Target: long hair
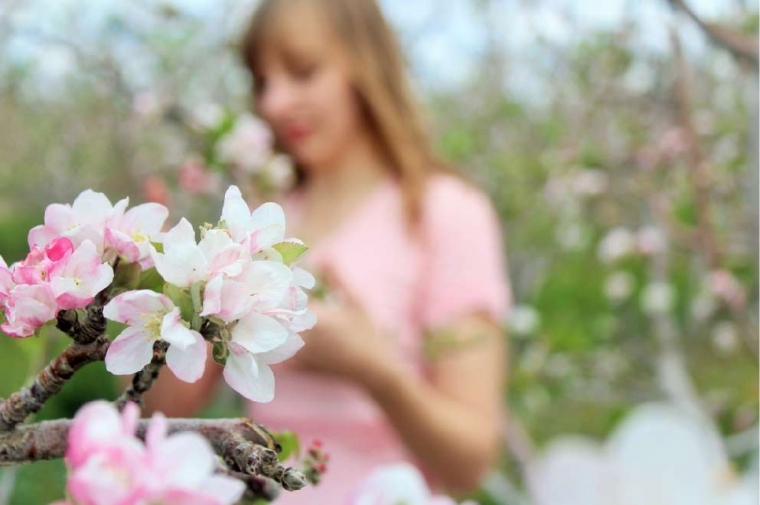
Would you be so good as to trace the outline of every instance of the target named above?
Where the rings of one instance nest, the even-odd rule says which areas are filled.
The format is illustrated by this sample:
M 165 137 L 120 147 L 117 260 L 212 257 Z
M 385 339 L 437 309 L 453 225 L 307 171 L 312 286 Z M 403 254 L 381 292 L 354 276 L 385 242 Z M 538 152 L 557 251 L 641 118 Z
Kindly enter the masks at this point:
M 348 55 L 354 79 L 353 86 L 368 125 L 401 186 L 407 213 L 413 224 L 421 214 L 421 201 L 427 176 L 432 172 L 447 168 L 435 156 L 407 80 L 405 62 L 396 39 L 375 0 L 263 0 L 256 11 L 242 41 L 240 49 L 243 60 L 253 77 L 254 87 L 260 74 L 259 59 L 264 44 L 274 36 L 278 21 L 290 13 L 290 8 L 299 3 L 309 2 L 323 11 Z M 298 181 L 303 182 L 308 174 L 298 169 Z

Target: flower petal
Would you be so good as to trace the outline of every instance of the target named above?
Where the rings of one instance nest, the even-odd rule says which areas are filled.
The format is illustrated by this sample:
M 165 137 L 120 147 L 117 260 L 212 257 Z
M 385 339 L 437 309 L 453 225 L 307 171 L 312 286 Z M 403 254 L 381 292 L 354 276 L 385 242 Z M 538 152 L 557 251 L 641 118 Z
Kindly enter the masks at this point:
M 128 327 L 111 343 L 106 353 L 105 360 L 107 370 L 111 373 L 117 375 L 124 375 L 136 373 L 141 370 L 151 361 L 153 354 L 153 340 L 148 337 L 143 329 L 139 327 Z
M 292 357 L 305 345 L 303 340 L 299 335 L 294 332 L 290 331 L 286 342 L 272 350 L 259 354 L 256 357 L 259 362 L 269 364 L 278 364 Z
M 259 353 L 273 350 L 287 341 L 288 335 L 288 331 L 274 318 L 253 312 L 241 319 L 232 331 L 232 341 L 239 345 L 251 353 Z
M 259 366 L 253 356 L 248 353 L 243 353 L 239 354 L 232 352 L 229 357 L 225 366 L 223 374 L 225 380 L 233 389 L 246 398 L 253 401 L 265 403 L 271 401 L 274 397 L 274 377 L 270 369 L 267 365 L 263 364 Z
M 174 309 L 174 305 L 168 297 L 150 290 L 136 290 L 124 293 L 115 297 L 104 307 L 103 312 L 104 316 L 111 320 L 132 325 L 142 325 L 146 320 L 147 315 L 155 313 Z
M 207 440 L 197 433 L 181 432 L 170 436 L 150 447 L 153 466 L 160 475 L 164 481 L 163 485 L 167 488 L 177 487 L 182 488 L 199 488 L 207 478 L 211 476 L 214 470 L 215 454 Z
M 185 349 L 195 343 L 195 338 L 192 331 L 188 327 L 184 325 L 180 315 L 180 309 L 177 307 L 163 317 L 161 328 L 161 338 L 174 346 Z
M 124 233 L 129 234 L 138 231 L 149 237 L 151 237 L 161 231 L 164 223 L 168 217 L 169 213 L 168 209 L 164 206 L 157 203 L 151 202 L 136 206 L 127 211 L 122 219 L 119 227 Z
M 248 206 L 245 202 L 239 189 L 237 186 L 231 185 L 226 192 L 221 218 L 226 225 L 235 241 L 239 242 L 245 239 L 253 229 L 250 210 Z
M 190 331 L 195 339 L 195 343 L 183 349 L 172 344 L 167 351 L 166 356 L 166 361 L 168 366 L 177 378 L 185 382 L 192 383 L 197 381 L 204 373 L 207 354 L 207 346 L 205 341 L 201 335 L 195 331 Z
M 165 281 L 178 287 L 186 288 L 198 281 L 203 279 L 206 271 L 206 262 L 204 257 L 200 250 L 193 244 L 187 243 L 187 246 L 175 246 L 168 248 L 166 254 L 159 253 L 153 248 L 151 248 L 151 256 L 155 263 L 156 269 Z

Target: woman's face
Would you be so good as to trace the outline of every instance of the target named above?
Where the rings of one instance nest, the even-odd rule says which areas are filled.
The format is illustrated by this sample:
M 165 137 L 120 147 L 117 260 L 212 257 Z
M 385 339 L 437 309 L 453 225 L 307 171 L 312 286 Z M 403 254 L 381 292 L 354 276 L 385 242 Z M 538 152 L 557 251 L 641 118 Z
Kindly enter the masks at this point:
M 352 88 L 348 60 L 340 44 L 322 14 L 315 12 L 291 12 L 283 22 L 279 33 L 281 44 L 265 43 L 260 56 L 260 66 L 255 85 L 257 111 L 271 126 L 281 146 L 307 170 L 312 171 L 329 169 L 340 157 L 343 150 L 365 130 L 356 94 Z M 311 9 L 303 4 L 296 9 Z

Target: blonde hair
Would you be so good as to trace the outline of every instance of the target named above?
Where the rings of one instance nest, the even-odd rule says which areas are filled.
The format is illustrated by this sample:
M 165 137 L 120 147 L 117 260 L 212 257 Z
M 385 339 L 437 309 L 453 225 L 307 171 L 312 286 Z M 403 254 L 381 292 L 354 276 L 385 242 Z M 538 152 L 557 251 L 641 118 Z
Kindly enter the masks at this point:
M 348 56 L 355 80 L 353 84 L 370 128 L 401 186 L 408 216 L 414 223 L 420 218 L 422 197 L 427 177 L 434 171 L 445 169 L 444 165 L 434 155 L 419 112 L 416 107 L 405 73 L 405 62 L 395 37 L 374 0 L 303 0 L 323 10 L 335 33 L 341 39 Z M 295 0 L 263 0 L 253 17 L 240 48 L 243 59 L 254 78 L 254 86 L 259 74 L 258 61 L 262 47 L 280 16 L 287 15 L 287 8 L 296 4 Z M 303 180 L 305 173 L 300 170 L 299 179 Z

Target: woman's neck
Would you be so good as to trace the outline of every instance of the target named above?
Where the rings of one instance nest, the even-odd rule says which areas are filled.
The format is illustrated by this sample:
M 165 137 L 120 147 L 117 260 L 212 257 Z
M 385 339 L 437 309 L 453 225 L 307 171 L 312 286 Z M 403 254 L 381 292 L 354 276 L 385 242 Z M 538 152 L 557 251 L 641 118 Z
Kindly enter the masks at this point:
M 316 168 L 310 172 L 307 190 L 311 197 L 319 199 L 326 197 L 330 199 L 340 199 L 346 196 L 361 195 L 367 194 L 379 183 L 386 179 L 390 172 L 387 163 L 379 150 L 370 139 L 365 137 L 354 142 L 349 143 L 347 149 L 342 152 L 340 156 L 327 165 Z

